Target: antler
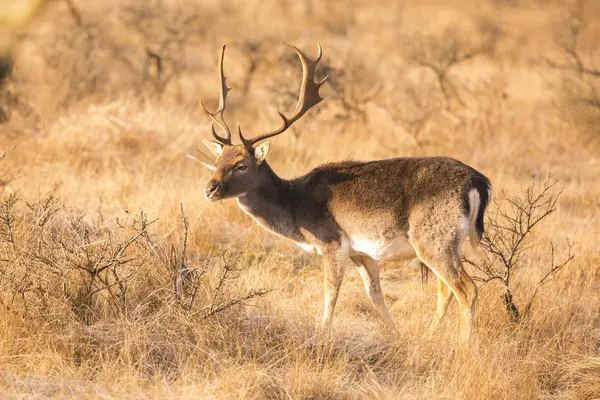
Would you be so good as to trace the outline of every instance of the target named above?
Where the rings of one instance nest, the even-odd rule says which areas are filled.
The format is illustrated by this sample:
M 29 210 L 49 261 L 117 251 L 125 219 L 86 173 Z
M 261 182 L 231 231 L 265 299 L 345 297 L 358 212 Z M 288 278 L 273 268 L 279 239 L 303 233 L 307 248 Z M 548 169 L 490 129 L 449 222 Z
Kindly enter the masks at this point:
M 280 127 L 273 131 L 247 140 L 242 134 L 238 124 L 238 130 L 239 136 L 246 148 L 252 148 L 252 146 L 259 142 L 282 133 L 288 129 L 293 123 L 299 119 L 311 108 L 323 100 L 319 93 L 319 89 L 329 76 L 327 76 L 319 82 L 314 81 L 316 67 L 322 56 L 322 48 L 318 44 L 318 53 L 317 58 L 313 61 L 306 56 L 295 46 L 282 42 L 285 45 L 293 50 L 298 56 L 301 62 L 303 74 L 298 103 L 290 119 L 278 111 L 278 113 L 282 120 Z
M 225 49 L 225 44 L 222 49 L 219 61 L 220 83 L 219 105 L 217 110 L 213 113 L 208 111 L 203 104 L 202 100 L 200 100 L 200 105 L 202 109 L 212 120 L 211 127 L 212 133 L 215 139 L 225 145 L 231 145 L 231 132 L 223 116 L 225 109 L 227 93 L 231 89 L 226 86 L 226 78 L 224 74 L 223 64 Z M 215 123 L 226 133 L 226 137 L 218 136 L 215 130 Z

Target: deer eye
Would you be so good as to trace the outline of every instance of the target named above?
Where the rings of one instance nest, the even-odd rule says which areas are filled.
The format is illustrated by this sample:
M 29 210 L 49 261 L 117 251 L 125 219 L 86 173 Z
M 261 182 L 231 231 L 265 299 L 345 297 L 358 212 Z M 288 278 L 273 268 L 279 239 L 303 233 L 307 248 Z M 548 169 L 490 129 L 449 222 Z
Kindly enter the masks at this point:
M 243 164 L 240 164 L 236 166 L 235 170 L 238 171 L 245 171 L 249 168 L 247 166 Z

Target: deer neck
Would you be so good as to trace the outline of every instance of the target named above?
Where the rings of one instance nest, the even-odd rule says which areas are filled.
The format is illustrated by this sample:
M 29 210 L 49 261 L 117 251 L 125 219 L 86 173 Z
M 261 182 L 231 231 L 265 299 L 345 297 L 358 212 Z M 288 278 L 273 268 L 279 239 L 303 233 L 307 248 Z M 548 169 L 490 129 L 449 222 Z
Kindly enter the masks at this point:
M 265 160 L 259 167 L 259 182 L 255 189 L 249 192 L 244 196 L 237 199 L 239 205 L 242 210 L 251 216 L 263 227 L 275 233 L 289 238 L 296 241 L 301 240 L 302 236 L 294 222 L 293 212 L 289 205 L 288 199 L 293 198 L 292 194 L 293 188 L 289 181 L 280 178 L 271 168 Z

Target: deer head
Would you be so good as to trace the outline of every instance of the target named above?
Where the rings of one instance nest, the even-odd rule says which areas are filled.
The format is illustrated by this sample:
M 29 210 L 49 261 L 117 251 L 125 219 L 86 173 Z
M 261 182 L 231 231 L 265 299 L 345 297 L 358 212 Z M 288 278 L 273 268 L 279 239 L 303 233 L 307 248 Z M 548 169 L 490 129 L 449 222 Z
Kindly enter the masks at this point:
M 325 81 L 327 77 L 318 82 L 314 81 L 315 69 L 322 56 L 322 49 L 318 45 L 318 56 L 314 61 L 310 59 L 294 46 L 284 43 L 298 55 L 302 66 L 303 74 L 298 103 L 293 113 L 289 118 L 278 112 L 282 122 L 280 126 L 273 131 L 248 139 L 243 136 L 240 126 L 237 126 L 241 144 L 232 144 L 231 131 L 224 119 L 224 114 L 226 103 L 226 98 L 229 91 L 223 69 L 225 46 L 223 46 L 219 61 L 220 84 L 219 108 L 213 113 L 208 111 L 200 100 L 200 105 L 205 114 L 212 119 L 211 128 L 213 137 L 216 141 L 203 140 L 204 144 L 216 158 L 214 166 L 206 165 L 215 172 L 205 187 L 205 195 L 208 201 L 215 201 L 228 198 L 236 198 L 244 196 L 260 184 L 261 165 L 265 160 L 269 152 L 269 142 L 264 140 L 280 134 L 287 130 L 293 123 L 299 119 L 311 108 L 323 100 L 319 93 L 319 89 Z M 218 125 L 224 136 L 219 135 L 215 130 Z

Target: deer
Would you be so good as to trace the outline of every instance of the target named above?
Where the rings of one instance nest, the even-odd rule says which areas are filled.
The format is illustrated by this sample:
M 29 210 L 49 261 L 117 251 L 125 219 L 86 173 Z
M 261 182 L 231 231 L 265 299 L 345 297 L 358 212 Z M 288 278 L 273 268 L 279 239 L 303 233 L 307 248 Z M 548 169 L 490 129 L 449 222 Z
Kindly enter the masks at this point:
M 297 178 L 289 180 L 280 178 L 272 169 L 266 159 L 270 149 L 269 139 L 283 133 L 322 100 L 319 90 L 328 77 L 315 81 L 315 70 L 322 57 L 322 49 L 319 44 L 317 59 L 311 59 L 295 46 L 281 42 L 298 55 L 302 69 L 302 78 L 297 105 L 289 117 L 278 111 L 281 122 L 278 128 L 251 138 L 245 138 L 238 122 L 239 144 L 233 144 L 231 131 L 224 118 L 227 95 L 229 91 L 223 69 L 225 46 L 221 50 L 218 66 L 220 78 L 219 106 L 215 112 L 209 112 L 200 99 L 200 108 L 210 118 L 213 140 L 203 140 L 204 144 L 217 159 L 212 163 L 202 163 L 214 172 L 204 190 L 206 200 L 213 202 L 235 198 L 239 208 L 270 232 L 291 240 L 305 250 L 322 256 L 324 269 L 324 304 L 322 327 L 327 330 L 330 326 L 345 272 L 349 265 L 356 266 L 373 307 L 387 325 L 393 328 L 394 324 L 385 302 L 380 281 L 380 263 L 417 259 L 437 275 L 437 314 L 432 323 L 435 328 L 442 319 L 453 295 L 459 306 L 459 344 L 468 343 L 474 321 L 477 296 L 477 287 L 462 265 L 461 250 L 467 236 L 475 249 L 484 233 L 484 216 L 491 194 L 491 183 L 485 176 L 470 166 L 449 157 L 404 157 L 372 161 L 346 161 L 324 164 Z

